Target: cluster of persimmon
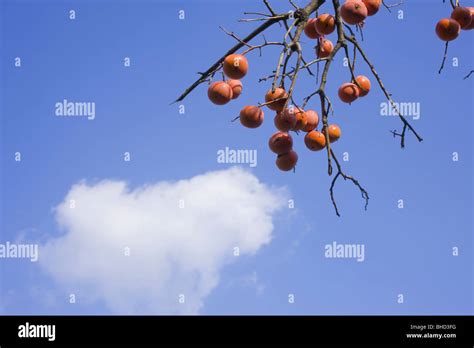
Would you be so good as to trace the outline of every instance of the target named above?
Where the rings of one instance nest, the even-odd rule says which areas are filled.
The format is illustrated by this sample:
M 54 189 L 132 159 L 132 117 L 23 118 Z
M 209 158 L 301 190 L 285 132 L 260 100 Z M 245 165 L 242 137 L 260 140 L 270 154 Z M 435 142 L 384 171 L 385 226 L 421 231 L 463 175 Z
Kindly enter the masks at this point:
M 290 171 L 296 166 L 298 159 L 298 155 L 293 149 L 293 139 L 289 131 L 298 132 L 302 131 L 306 133 L 304 140 L 306 147 L 313 151 L 320 151 L 326 147 L 326 140 L 325 133 L 317 130 L 319 122 L 319 116 L 317 112 L 313 110 L 302 110 L 301 108 L 293 106 L 285 107 L 288 98 L 288 94 L 282 87 L 278 87 L 273 90 L 271 89 L 266 93 L 264 105 L 271 110 L 276 112 L 274 119 L 274 124 L 277 130 L 269 139 L 269 149 L 277 155 L 276 162 L 277 167 L 283 171 Z M 260 106 L 245 106 L 241 111 L 239 117 L 242 124 L 249 128 L 255 128 L 263 124 L 264 114 Z M 328 136 L 331 142 L 337 141 L 341 135 L 341 131 L 338 125 L 332 124 L 327 127 L 328 131 Z
M 444 18 L 439 21 L 436 26 L 435 30 L 438 37 L 442 40 L 447 42 L 455 39 L 461 34 L 461 29 L 466 30 L 470 30 L 474 29 L 474 7 L 466 7 L 456 6 L 453 10 L 450 18 Z
M 277 155 L 276 162 L 277 167 L 283 171 L 290 171 L 297 165 L 298 155 L 293 149 L 293 139 L 289 132 L 305 132 L 304 142 L 307 148 L 312 151 L 319 151 L 325 148 L 327 140 L 331 143 L 336 142 L 341 136 L 341 128 L 335 124 L 330 124 L 318 131 L 319 115 L 315 110 L 304 110 L 295 106 L 287 106 L 289 96 L 283 87 L 277 87 L 269 90 L 265 96 L 265 103 L 259 106 L 251 105 L 246 106 L 240 111 L 239 118 L 242 125 L 248 128 L 257 128 L 264 122 L 263 105 L 276 112 L 274 123 L 277 130 L 269 139 L 269 149 Z M 238 97 L 241 93 L 243 88 L 241 80 L 248 72 L 248 62 L 245 56 L 240 54 L 230 54 L 222 62 L 224 75 L 229 79 L 223 81 L 213 82 L 208 89 L 208 97 L 214 104 L 223 105 Z M 304 29 L 305 34 L 312 39 L 318 39 L 316 54 L 318 58 L 328 58 L 334 50 L 334 44 L 325 36 L 334 32 L 336 28 L 336 19 L 330 14 L 326 13 L 320 15 L 316 18 L 309 19 Z M 366 17 L 377 13 L 381 5 L 381 0 L 347 0 L 340 8 L 341 17 L 347 24 L 362 26 Z M 345 83 L 339 88 L 338 95 L 341 100 L 346 103 L 351 103 L 360 97 L 366 96 L 371 88 L 370 79 L 360 74 L 351 83 Z
M 269 138 L 269 149 L 277 155 L 276 162 L 277 167 L 283 171 L 290 171 L 296 166 L 298 159 L 298 155 L 293 149 L 293 139 L 289 132 L 305 132 L 304 142 L 307 148 L 312 151 L 320 151 L 326 147 L 326 137 L 324 131 L 318 131 L 319 117 L 318 113 L 314 110 L 302 110 L 301 108 L 294 106 L 285 107 L 288 98 L 288 94 L 283 88 L 279 87 L 273 90 L 271 89 L 265 94 L 265 105 L 271 110 L 276 112 L 274 119 L 274 124 L 278 131 Z M 328 136 L 331 142 L 335 142 L 341 137 L 341 131 L 338 125 L 332 124 L 327 126 Z
M 304 31 L 307 37 L 313 39 L 318 39 L 316 50 L 316 56 L 319 58 L 327 58 L 332 53 L 334 46 L 332 42 L 324 36 L 334 32 L 336 28 L 336 19 L 330 13 L 324 13 L 315 18 L 310 18 L 305 26 Z M 351 25 L 362 25 L 367 17 L 374 15 L 379 11 L 382 1 L 380 0 L 347 0 L 340 8 L 340 15 L 344 22 Z M 338 95 L 341 100 L 346 103 L 351 103 L 359 97 L 367 95 L 371 87 L 370 81 L 367 77 L 360 75 L 355 78 L 355 81 L 341 85 L 339 89 Z
M 234 99 L 238 98 L 242 92 L 243 86 L 241 79 L 247 74 L 248 68 L 248 60 L 244 55 L 236 54 L 231 54 L 225 58 L 223 65 L 224 74 L 229 78 L 225 81 L 219 81 L 211 83 L 208 89 L 208 96 L 211 101 L 212 102 L 217 105 L 224 105 Z
M 334 48 L 333 42 L 326 38 L 326 36 L 334 32 L 336 28 L 336 20 L 332 14 L 324 13 L 315 18 L 310 18 L 305 26 L 304 31 L 307 37 L 311 39 L 317 39 L 316 54 L 317 58 L 327 58 L 332 52 Z M 365 19 L 377 13 L 382 3 L 382 0 L 346 0 L 344 4 L 340 6 L 340 13 L 341 17 L 347 24 L 354 25 L 363 25 Z
M 247 128 L 256 128 L 263 124 L 264 116 L 262 106 L 266 106 L 271 110 L 276 112 L 274 123 L 278 131 L 271 136 L 269 142 L 270 150 L 277 154 L 276 165 L 280 170 L 289 171 L 295 167 L 298 160 L 298 155 L 293 149 L 293 140 L 290 131 L 298 132 L 302 131 L 307 132 L 304 141 L 309 150 L 318 151 L 326 147 L 325 132 L 316 130 L 319 123 L 319 114 L 313 110 L 304 111 L 300 108 L 292 106 L 286 107 L 288 94 L 283 88 L 279 88 L 271 89 L 265 94 L 265 103 L 260 106 L 248 105 L 241 110 L 239 115 L 240 123 Z M 224 59 L 223 66 L 224 74 L 230 79 L 211 83 L 208 89 L 208 97 L 214 104 L 223 105 L 238 97 L 241 93 L 243 86 L 240 79 L 244 77 L 248 70 L 248 61 L 243 55 L 231 54 Z M 338 125 L 332 124 L 327 127 L 329 140 L 334 143 L 341 137 L 341 131 Z

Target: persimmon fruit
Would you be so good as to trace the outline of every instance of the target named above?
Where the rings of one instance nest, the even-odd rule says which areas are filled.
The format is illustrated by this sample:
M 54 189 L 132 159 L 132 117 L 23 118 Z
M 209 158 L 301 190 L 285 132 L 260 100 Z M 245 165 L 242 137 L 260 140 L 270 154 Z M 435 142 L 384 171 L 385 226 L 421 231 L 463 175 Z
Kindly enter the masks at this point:
M 461 28 L 460 24 L 455 20 L 451 18 L 445 18 L 443 19 L 442 19 L 437 23 L 435 31 L 439 38 L 444 41 L 451 41 L 455 39 L 459 36 Z
M 354 25 L 359 24 L 365 20 L 368 15 L 368 10 L 364 2 L 355 0 L 347 0 L 340 8 L 340 13 L 343 20 L 348 24 Z
M 382 0 L 362 0 L 362 1 L 365 5 L 367 9 L 368 15 L 369 16 L 375 15 L 379 10 L 382 2 Z
M 223 81 L 218 81 L 212 83 L 208 88 L 208 97 L 213 104 L 220 105 L 224 105 L 228 103 L 233 97 L 233 91 L 230 85 Z
M 341 100 L 342 101 L 346 103 L 351 103 L 358 98 L 360 93 L 359 89 L 356 84 L 350 83 L 345 83 L 339 88 L 338 93 L 338 95 Z
M 330 40 L 326 39 L 320 39 L 318 44 L 316 48 L 316 54 L 318 58 L 327 58 L 332 52 L 334 48 L 333 44 Z
M 286 109 L 277 113 L 274 119 L 274 123 L 276 127 L 278 130 L 286 132 L 294 128 L 296 124 L 296 118 L 294 113 L 289 112 L 288 108 Z
M 311 39 L 316 39 L 320 37 L 320 35 L 317 31 L 315 26 L 316 18 L 309 18 L 307 22 L 304 29 L 304 32 L 307 37 Z
M 291 149 L 292 151 L 293 144 L 293 140 L 291 136 L 291 135 L 286 132 L 280 132 L 282 131 L 274 133 L 270 138 L 269 141 L 269 147 L 271 151 L 277 154 L 281 154 L 288 153 Z
M 232 99 L 237 99 L 240 95 L 242 93 L 243 87 L 242 83 L 240 80 L 230 79 L 226 81 L 232 89 L 233 93 L 233 95 Z
M 296 107 L 291 107 L 293 108 L 289 108 L 289 112 L 295 113 L 294 114 L 296 119 L 296 123 L 292 129 L 294 131 L 298 131 L 303 130 L 304 126 L 305 128 L 307 124 L 307 117 L 305 111 L 301 109 Z
M 291 150 L 287 153 L 286 153 L 278 155 L 278 156 L 276 160 L 276 164 L 279 169 L 283 171 L 289 171 L 293 169 L 296 165 L 298 160 L 298 156 L 296 152 L 292 150 Z
M 336 142 L 340 137 L 341 135 L 341 131 L 340 127 L 334 124 L 330 124 L 327 128 L 329 140 L 330 140 L 330 143 Z M 324 136 L 324 131 L 323 134 Z
M 325 148 L 326 144 L 326 140 L 325 135 L 321 132 L 314 130 L 309 132 L 305 135 L 304 141 L 307 148 L 312 151 L 319 151 Z
M 359 90 L 359 96 L 362 97 L 366 96 L 369 92 L 371 88 L 371 84 L 369 79 L 366 76 L 360 75 L 356 77 L 356 81 L 360 87 L 358 88 Z
M 462 7 L 458 6 L 452 11 L 451 16 L 451 18 L 457 21 L 461 27 L 461 29 L 465 29 L 470 26 L 472 20 L 471 17 L 471 11 L 466 7 Z
M 260 126 L 263 122 L 264 118 L 264 113 L 262 109 L 257 106 L 245 106 L 240 112 L 240 121 L 242 125 L 248 128 L 256 128 Z
M 315 28 L 317 32 L 321 35 L 328 35 L 335 31 L 335 18 L 330 14 L 326 13 L 318 16 L 315 22 Z
M 269 104 L 265 105 L 270 109 L 276 111 L 282 111 L 286 102 L 287 98 L 288 100 L 288 95 L 286 91 L 282 88 L 275 88 L 275 92 L 270 89 L 266 94 L 265 97 L 265 102 Z
M 309 132 L 317 128 L 319 121 L 319 116 L 317 112 L 313 110 L 309 110 L 305 111 L 307 122 L 305 126 L 302 130 L 305 132 Z
M 471 21 L 469 25 L 464 28 L 464 30 L 470 30 L 474 29 L 474 7 L 466 7 L 469 9 L 471 16 Z
M 232 79 L 241 79 L 247 74 L 248 70 L 248 61 L 246 57 L 240 54 L 231 54 L 226 57 L 223 63 L 223 68 L 224 74 L 228 77 Z

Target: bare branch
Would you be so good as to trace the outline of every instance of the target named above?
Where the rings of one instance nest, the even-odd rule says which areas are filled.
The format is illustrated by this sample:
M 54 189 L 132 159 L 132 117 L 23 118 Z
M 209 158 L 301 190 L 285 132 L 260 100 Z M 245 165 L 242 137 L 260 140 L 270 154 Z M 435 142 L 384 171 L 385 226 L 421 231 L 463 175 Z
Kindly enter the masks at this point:
M 289 0 L 290 4 L 296 9 L 298 9 L 298 6 L 291 0 Z
M 273 9 L 269 3 L 269 1 L 267 0 L 263 0 L 263 1 L 265 5 L 272 15 L 273 16 L 277 15 L 276 14 L 276 13 Z
M 368 193 L 362 186 L 357 179 L 344 173 L 339 162 L 334 154 L 334 153 L 331 149 L 331 155 L 335 162 L 338 170 L 337 174 L 334 177 L 331 183 L 330 190 L 330 194 L 331 200 L 335 209 L 337 216 L 341 216 L 340 215 L 334 195 L 334 187 L 337 180 L 340 175 L 346 180 L 350 180 L 353 184 L 359 188 L 362 197 L 365 201 L 364 209 L 366 210 L 369 202 L 369 197 Z
M 280 20 L 284 19 L 287 16 L 285 15 L 281 15 L 271 16 L 265 15 L 267 16 L 256 18 L 251 18 L 247 19 L 245 18 L 237 20 L 240 22 L 250 22 L 261 21 L 265 21 L 269 19 Z
M 264 13 L 258 12 L 244 12 L 244 15 L 256 15 L 268 17 L 272 17 L 273 16 L 272 14 L 270 15 Z
M 383 0 L 382 3 L 385 8 L 390 12 L 391 12 L 391 8 L 401 5 L 404 3 L 403 0 L 402 0 L 397 3 L 392 4 L 390 5 L 386 4 L 385 0 Z
M 465 80 L 469 78 L 474 72 L 474 70 L 471 70 L 463 79 Z
M 368 58 L 364 51 L 359 44 L 356 39 L 352 36 L 350 37 L 346 36 L 346 39 L 356 46 L 357 49 L 371 70 L 386 98 L 390 103 L 392 107 L 397 113 L 397 114 L 404 125 L 404 128 L 408 128 L 415 136 L 420 143 L 423 140 L 416 131 L 406 119 L 399 111 L 397 106 L 386 89 L 374 66 Z M 401 147 L 404 148 L 405 142 L 404 143 L 405 137 L 405 132 L 402 132 L 403 136 L 401 138 Z
M 181 101 L 193 90 L 199 85 L 204 82 L 205 82 L 208 77 L 216 72 L 221 67 L 222 63 L 227 56 L 234 53 L 245 45 L 240 42 L 234 46 L 230 49 L 210 67 L 206 71 L 202 73 L 200 78 L 197 80 L 180 95 L 173 103 L 176 103 Z M 290 14 L 285 14 L 284 17 L 276 19 L 275 18 L 271 18 L 266 21 L 244 38 L 241 40 L 247 43 L 274 24 L 278 22 L 284 18 L 288 18 Z
M 235 39 L 239 42 L 243 44 L 244 46 L 249 47 L 244 51 L 242 52 L 242 56 L 256 49 L 259 49 L 261 53 L 261 48 L 272 45 L 283 45 L 284 47 L 284 44 L 280 42 L 269 42 L 265 40 L 263 44 L 257 45 L 251 45 L 248 43 L 239 38 L 235 33 L 227 31 L 226 29 L 221 26 L 218 27 L 228 35 Z
M 449 41 L 446 41 L 444 53 L 442 63 L 438 72 L 438 74 L 442 74 L 441 73 L 444 67 L 447 56 L 448 49 L 449 43 Z

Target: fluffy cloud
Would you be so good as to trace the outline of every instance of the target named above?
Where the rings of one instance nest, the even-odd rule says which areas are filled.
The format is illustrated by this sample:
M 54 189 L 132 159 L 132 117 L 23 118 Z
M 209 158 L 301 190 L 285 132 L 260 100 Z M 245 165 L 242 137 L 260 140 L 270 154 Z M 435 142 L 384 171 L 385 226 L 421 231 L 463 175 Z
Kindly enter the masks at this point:
M 204 300 L 219 283 L 219 274 L 225 265 L 239 259 L 233 255 L 234 247 L 239 247 L 241 255 L 252 255 L 271 240 L 273 228 L 273 215 L 285 204 L 285 190 L 265 186 L 251 173 L 237 167 L 226 170 L 211 172 L 185 180 L 174 182 L 160 182 L 131 190 L 124 181 L 105 181 L 92 185 L 82 181 L 72 187 L 62 203 L 55 208 L 56 220 L 64 233 L 40 246 L 40 264 L 65 290 L 77 294 L 78 300 L 87 299 L 104 303 L 112 312 L 124 314 L 131 313 L 143 313 L 188 314 L 197 313 L 203 305 Z M 181 293 L 186 301 L 179 303 Z

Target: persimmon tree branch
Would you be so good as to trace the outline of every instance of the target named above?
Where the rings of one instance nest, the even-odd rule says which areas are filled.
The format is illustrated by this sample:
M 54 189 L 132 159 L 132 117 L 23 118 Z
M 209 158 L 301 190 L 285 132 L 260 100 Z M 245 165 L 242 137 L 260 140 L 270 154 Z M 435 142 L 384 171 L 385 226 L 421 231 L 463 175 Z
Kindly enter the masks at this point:
M 448 51 L 449 41 L 447 41 L 446 40 L 444 53 L 442 61 L 440 68 L 438 72 L 438 74 L 442 74 L 441 73 L 444 68 L 445 63 L 447 56 Z
M 469 78 L 474 72 L 474 70 L 471 70 L 463 79 L 465 80 Z
M 306 68 L 315 64 L 321 62 L 328 60 L 328 56 L 324 58 L 318 58 L 311 61 L 301 66 L 301 69 L 306 69 Z M 292 68 L 291 70 L 287 72 L 283 71 L 281 75 L 282 78 L 292 77 L 295 72 L 295 68 Z M 260 82 L 266 81 L 270 79 L 273 79 L 275 75 L 275 71 L 274 70 L 272 74 L 265 77 L 260 78 L 259 81 Z
M 407 129 L 411 131 L 419 142 L 423 140 L 413 127 L 400 112 L 397 106 L 393 100 L 390 93 L 388 92 L 383 83 L 374 66 L 368 58 L 364 51 L 360 45 L 357 41 L 355 37 L 351 36 L 352 37 L 346 37 L 357 49 L 362 57 L 369 67 L 373 75 L 376 79 L 380 87 L 386 98 L 399 117 L 403 124 L 403 129 L 401 135 L 401 140 L 400 144 L 403 149 L 405 145 L 405 133 Z
M 340 164 L 331 147 L 331 142 L 329 137 L 328 126 L 328 115 L 331 102 L 327 97 L 325 91 L 327 76 L 331 63 L 338 52 L 341 48 L 344 48 L 349 64 L 348 64 L 353 81 L 355 81 L 353 66 L 351 66 L 347 47 L 346 37 L 344 31 L 344 26 L 339 11 L 339 0 L 333 0 L 333 4 L 335 12 L 335 17 L 338 39 L 333 51 L 331 53 L 329 57 L 330 59 L 326 62 L 321 80 L 321 83 L 317 92 L 320 97 L 321 107 L 322 113 L 323 129 L 322 129 L 326 139 L 326 143 L 328 167 L 328 175 L 332 175 L 333 167 L 332 169 L 331 158 L 336 162 L 337 172 L 333 178 L 330 188 L 330 197 L 334 207 L 337 216 L 340 216 L 334 193 L 334 186 L 340 176 L 345 180 L 349 179 L 355 185 L 359 188 L 365 201 L 365 210 L 367 208 L 369 197 L 367 192 L 359 183 L 357 179 L 344 173 Z M 327 102 L 328 107 L 325 106 Z
M 446 59 L 447 59 L 449 42 L 457 38 L 457 35 L 445 42 L 445 45 L 443 57 L 441 65 L 438 71 L 438 74 L 442 74 L 441 73 L 444 68 Z M 450 3 L 453 10 L 457 8 L 461 7 L 461 5 L 459 0 L 450 0 Z M 438 32 L 438 27 L 437 25 L 436 30 L 437 34 L 440 35 Z M 470 75 L 469 73 L 469 75 L 463 79 L 467 79 Z M 446 0 L 443 0 L 443 3 L 446 3 Z M 443 41 L 446 38 L 442 38 Z M 463 27 L 459 28 L 462 29 L 462 28 Z
M 235 39 L 242 44 L 248 48 L 241 53 L 244 55 L 256 49 L 260 50 L 260 56 L 261 54 L 261 49 L 264 47 L 274 45 L 285 45 L 281 42 L 268 42 L 264 36 L 264 43 L 257 45 L 251 45 L 248 43 L 239 38 L 234 32 L 230 32 L 221 26 L 219 28 L 228 35 Z
M 390 12 L 391 12 L 391 8 L 402 5 L 403 4 L 403 0 L 400 0 L 399 2 L 392 4 L 387 4 L 385 0 L 382 0 L 382 3 L 385 8 Z
M 338 178 L 341 177 L 345 180 L 349 180 L 360 190 L 362 198 L 365 200 L 365 204 L 364 209 L 367 210 L 369 200 L 369 196 L 367 191 L 362 187 L 358 180 L 351 176 L 345 174 L 342 170 L 342 167 L 331 149 L 331 155 L 334 159 L 338 170 L 331 183 L 330 190 L 330 196 L 337 216 L 340 216 L 339 210 L 334 196 L 334 190 L 335 184 Z
M 243 42 L 248 43 L 258 35 L 266 30 L 274 24 L 289 18 L 293 13 L 285 13 L 280 15 L 273 15 L 272 17 L 266 18 L 262 24 L 249 34 L 238 43 L 230 49 L 210 67 L 204 72 L 199 74 L 202 76 L 198 79 L 181 94 L 174 102 L 175 103 L 182 101 L 187 95 L 199 85 L 207 80 L 215 74 L 215 72 L 219 70 L 223 62 L 227 56 L 236 52 L 245 45 Z M 308 16 L 323 4 L 326 0 L 313 0 L 298 14 Z M 271 8 L 267 1 L 264 1 L 264 2 L 270 10 Z M 295 20 L 299 20 L 295 11 L 294 16 Z
M 300 109 L 305 109 L 307 105 L 314 96 L 318 95 L 321 106 L 322 131 L 326 141 L 327 169 L 328 174 L 332 179 L 329 191 L 331 200 L 337 215 L 340 216 L 334 192 L 336 183 L 339 178 L 351 181 L 359 190 L 367 208 L 369 196 L 367 191 L 356 178 L 345 173 L 332 148 L 328 129 L 330 116 L 333 112 L 333 105 L 326 92 L 326 86 L 330 69 L 335 57 L 342 48 L 347 59 L 351 81 L 361 88 L 356 78 L 356 57 L 360 56 L 362 60 L 370 69 L 385 97 L 401 120 L 403 127 L 401 132 L 392 131 L 393 135 L 401 138 L 400 146 L 405 147 L 405 138 L 407 131 L 411 132 L 419 142 L 423 140 L 399 110 L 367 55 L 358 41 L 352 28 L 344 23 L 339 12 L 340 0 L 331 0 L 334 9 L 337 34 L 337 40 L 332 51 L 327 57 L 314 59 L 306 63 L 303 54 L 303 49 L 301 43 L 301 35 L 311 15 L 318 12 L 319 7 L 327 0 L 311 0 L 305 7 L 299 8 L 292 0 L 288 0 L 293 9 L 286 13 L 280 13 L 275 12 L 268 0 L 262 0 L 269 13 L 255 12 L 245 12 L 259 17 L 240 21 L 249 22 L 264 22 L 244 38 L 241 38 L 234 33 L 221 28 L 227 35 L 237 40 L 237 44 L 231 48 L 211 66 L 191 85 L 177 98 L 175 102 L 182 101 L 193 90 L 202 83 L 211 80 L 216 72 L 220 70 L 225 58 L 243 48 L 242 55 L 257 49 L 261 52 L 263 47 L 273 45 L 282 47 L 276 66 L 272 73 L 259 79 L 259 82 L 272 80 L 271 88 L 273 92 L 278 86 L 284 88 L 285 80 L 289 79 L 288 96 L 285 100 L 285 109 L 291 101 L 297 108 L 294 98 L 294 91 L 298 78 L 303 70 L 313 77 L 310 67 L 318 63 L 317 89 L 304 98 Z M 263 35 L 264 31 L 276 23 L 282 24 L 285 32 L 281 41 L 268 42 Z M 252 39 L 260 35 L 264 38 L 263 44 L 251 44 Z M 389 12 L 392 7 L 400 5 L 403 1 L 392 5 L 383 4 Z M 324 66 L 319 80 L 319 64 L 324 62 Z M 277 100 L 258 104 L 259 108 L 279 100 Z M 352 60 L 349 53 L 349 45 L 352 45 Z M 362 34 L 360 25 L 355 28 Z M 333 173 L 333 162 L 337 171 Z M 294 65 L 290 66 L 292 60 Z
M 249 34 L 240 42 L 231 48 L 220 58 L 210 67 L 204 72 L 199 74 L 202 76 L 198 79 L 181 94 L 174 102 L 175 103 L 182 101 L 192 91 L 199 85 L 207 80 L 208 78 L 213 76 L 220 68 L 224 60 L 227 56 L 236 52 L 245 45 L 243 42 L 247 43 L 274 24 L 289 16 L 289 14 L 285 14 L 280 17 L 273 17 L 268 19 L 261 25 Z

